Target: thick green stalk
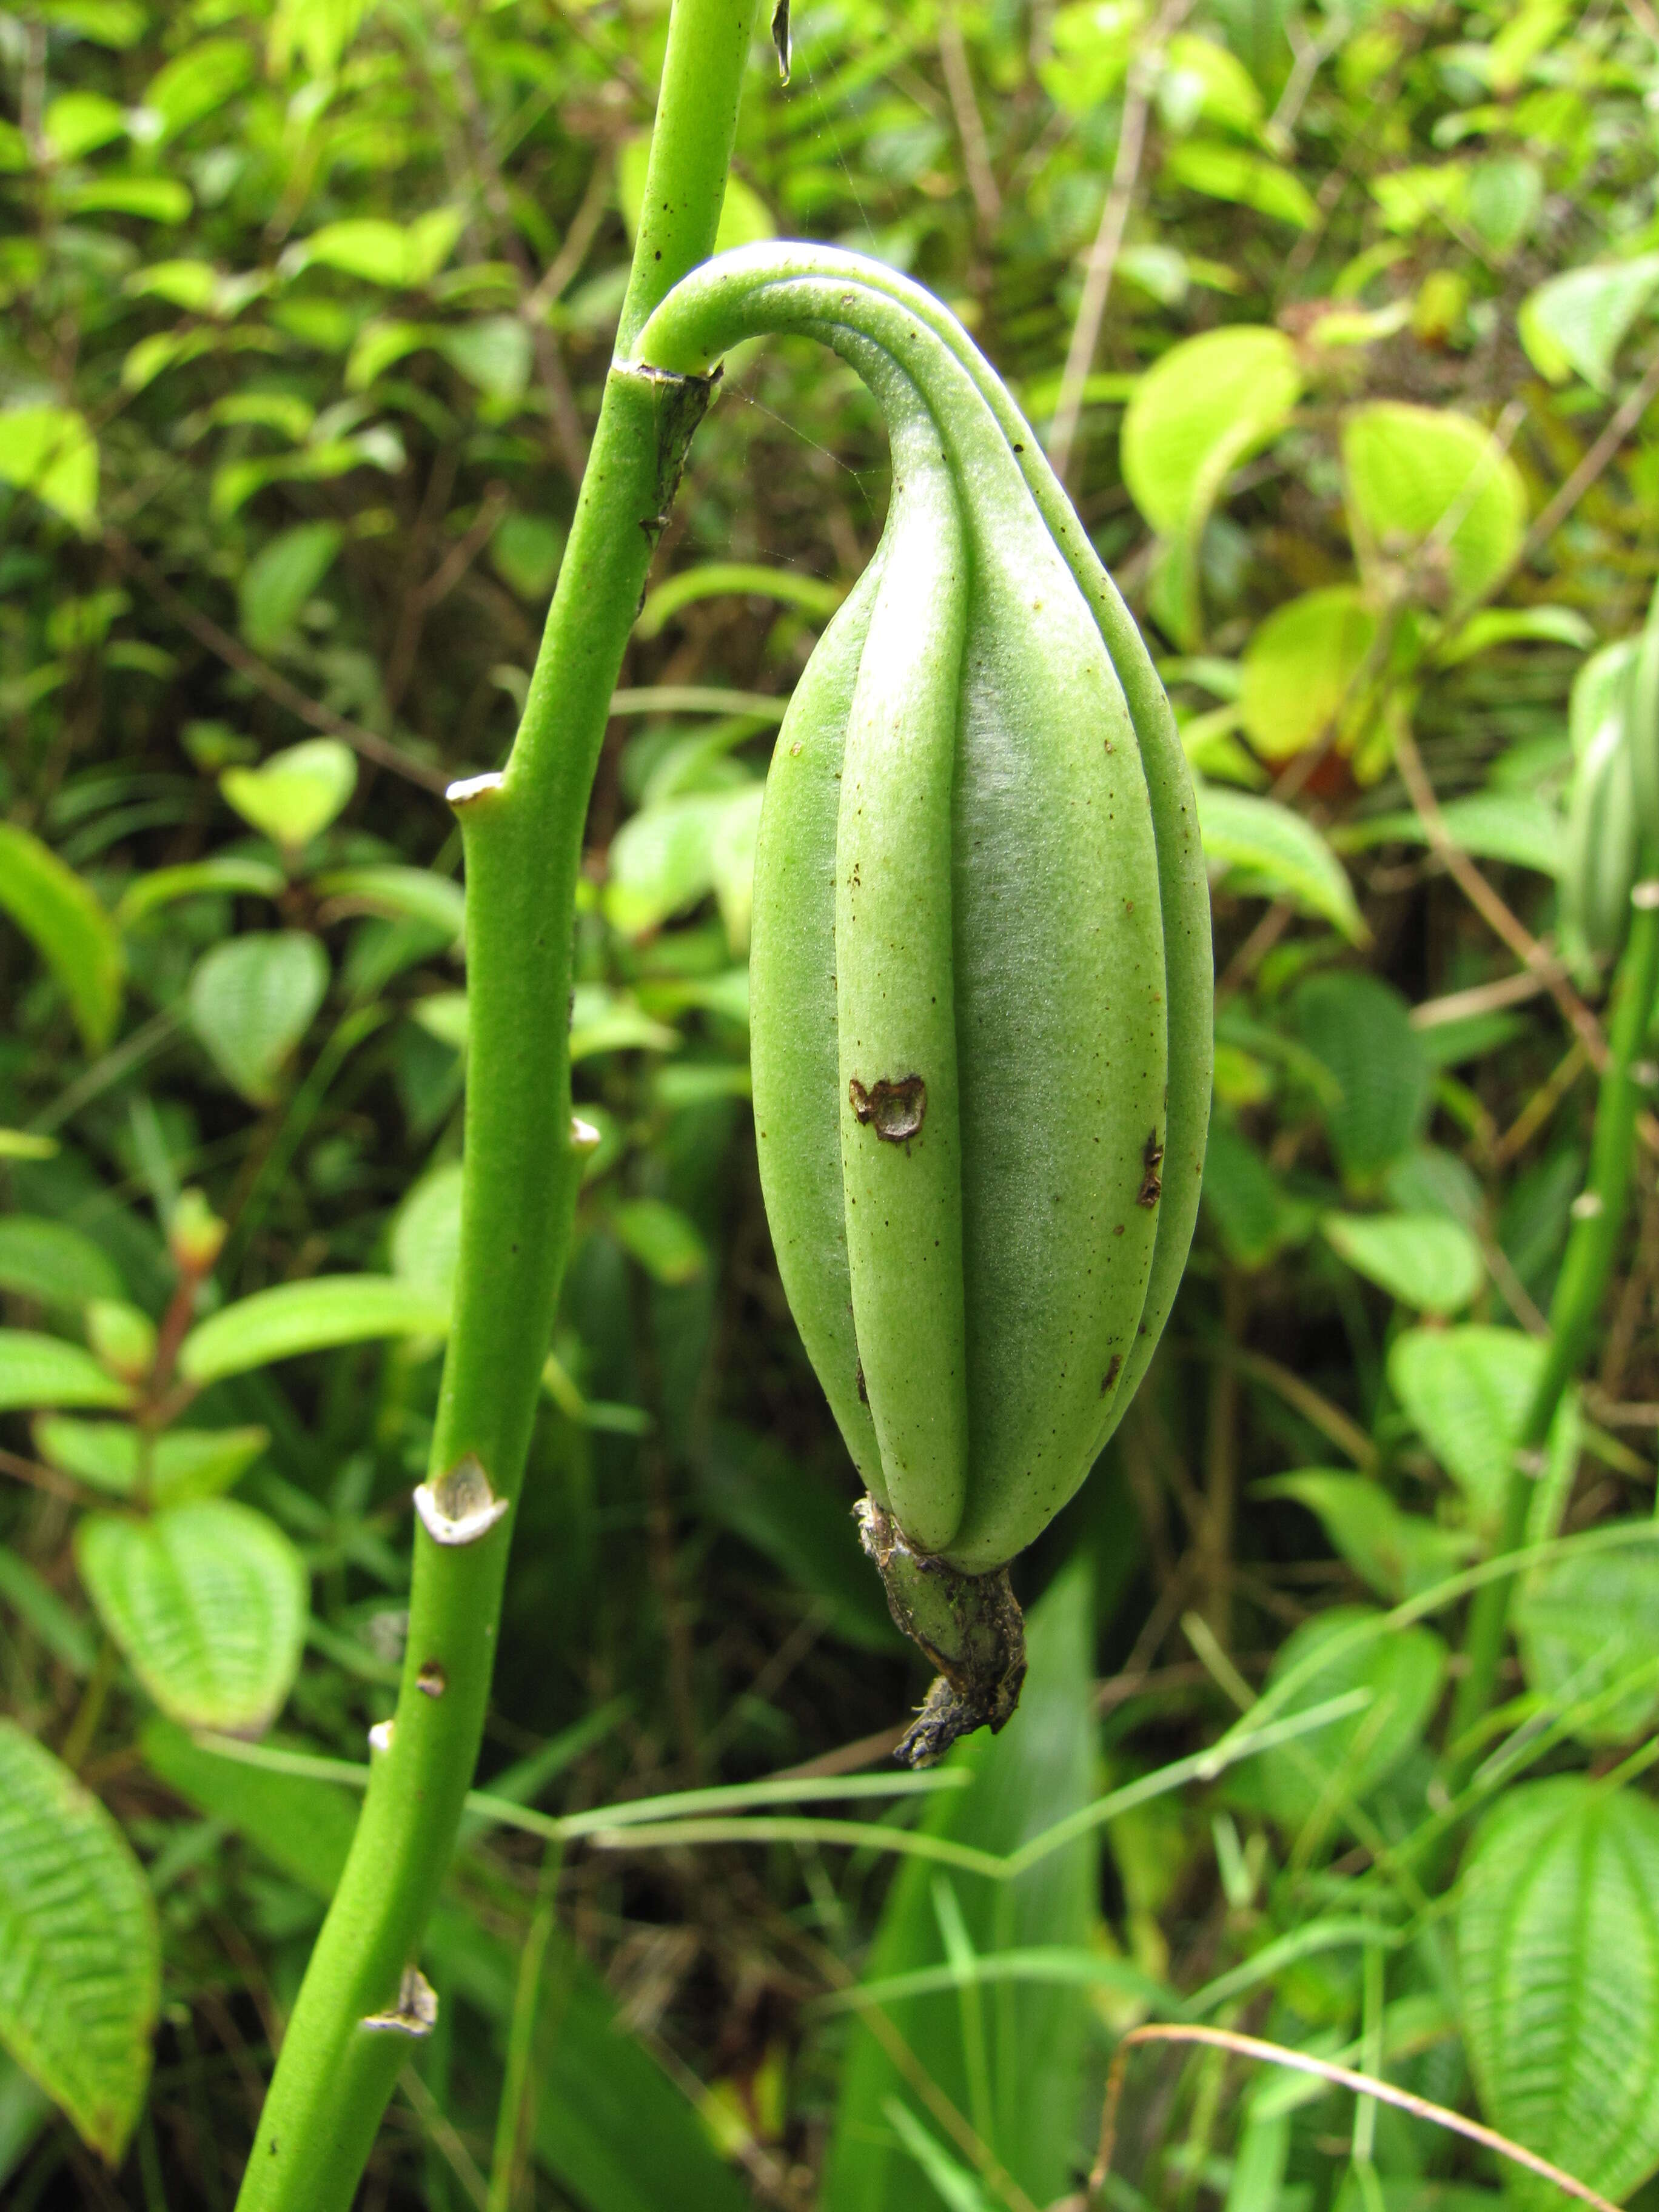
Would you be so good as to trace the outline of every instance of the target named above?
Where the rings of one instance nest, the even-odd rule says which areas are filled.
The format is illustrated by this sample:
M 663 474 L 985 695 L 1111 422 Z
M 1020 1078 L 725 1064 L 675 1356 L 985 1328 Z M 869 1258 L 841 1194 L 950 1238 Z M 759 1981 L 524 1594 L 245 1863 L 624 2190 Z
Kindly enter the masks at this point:
M 1589 1178 L 1575 1216 L 1552 1302 L 1547 1354 L 1516 1443 L 1517 1462 L 1546 1446 L 1563 1394 L 1583 1361 L 1624 1230 L 1631 1182 L 1634 1131 L 1641 1091 L 1633 1070 L 1644 1055 L 1659 983 L 1659 910 L 1651 901 L 1652 883 L 1644 879 L 1634 894 L 1630 933 L 1617 975 L 1607 1060 L 1598 1093 Z M 1503 1650 L 1514 1578 L 1508 1575 L 1485 1585 L 1474 1598 L 1467 1640 L 1468 1666 L 1455 1698 L 1449 1737 L 1449 1782 L 1455 1790 L 1466 1780 L 1475 1755 L 1468 1741 L 1491 1705 Z M 1517 1550 L 1524 1538 L 1535 1482 L 1522 1463 L 1511 1471 L 1495 1553 L 1501 1557 Z
M 416 1540 L 409 1638 L 395 1720 L 380 1746 L 351 1852 L 298 1997 L 239 2197 L 240 2212 L 346 2212 L 410 2038 L 427 2031 L 432 2000 L 416 1968 L 426 1921 L 448 1867 L 483 1731 L 509 1540 L 564 1263 L 580 1168 L 572 1147 L 568 1035 L 574 904 L 586 805 L 617 677 L 657 534 L 707 392 L 699 382 L 612 372 L 519 735 L 504 775 L 453 788 L 465 848 L 470 1036 L 461 1254 L 430 1465 Z M 675 0 L 646 196 L 619 350 L 669 287 L 713 248 L 755 16 L 755 0 Z

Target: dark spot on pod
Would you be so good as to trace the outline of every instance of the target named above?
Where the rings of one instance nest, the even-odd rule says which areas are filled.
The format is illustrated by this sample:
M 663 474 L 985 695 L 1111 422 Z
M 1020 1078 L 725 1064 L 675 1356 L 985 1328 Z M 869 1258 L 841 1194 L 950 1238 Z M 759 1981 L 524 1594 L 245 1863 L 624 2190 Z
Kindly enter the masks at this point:
M 924 1079 L 917 1073 L 897 1079 L 881 1079 L 867 1088 L 855 1077 L 849 1081 L 849 1100 L 855 1117 L 860 1125 L 872 1125 L 878 1139 L 900 1144 L 914 1137 L 921 1128 L 927 1109 L 927 1090 Z
M 855 1387 L 860 1401 L 868 1407 L 869 1400 L 866 1376 L 860 1358 L 855 1364 Z
M 1111 1358 L 1101 1385 L 1101 1394 L 1103 1397 L 1109 1394 L 1117 1378 L 1122 1365 L 1121 1355 L 1114 1353 Z
M 420 1692 L 434 1700 L 442 1697 L 447 1688 L 447 1674 L 441 1664 L 435 1660 L 428 1660 L 421 1667 L 416 1680 L 416 1686 Z
M 1143 1151 L 1143 1181 L 1137 1196 L 1137 1204 L 1149 1209 L 1157 1205 L 1161 1196 L 1162 1186 L 1160 1170 L 1164 1154 L 1155 1127 L 1150 1133 Z

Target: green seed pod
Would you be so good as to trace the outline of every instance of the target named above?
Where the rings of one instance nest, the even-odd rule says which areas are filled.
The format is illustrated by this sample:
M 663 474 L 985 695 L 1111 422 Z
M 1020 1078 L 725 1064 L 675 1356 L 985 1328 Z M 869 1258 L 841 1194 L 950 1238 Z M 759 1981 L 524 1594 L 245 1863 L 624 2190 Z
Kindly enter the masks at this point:
M 1195 1213 L 1210 1091 L 1209 914 L 1194 802 L 1169 710 L 1139 641 L 1012 402 L 945 310 L 892 272 L 822 249 L 765 247 L 720 258 L 677 287 L 641 338 L 641 362 L 684 374 L 757 331 L 801 329 L 836 347 L 882 404 L 892 447 L 894 489 L 880 548 L 810 660 L 779 734 L 757 850 L 750 979 L 755 1115 L 763 1190 L 785 1288 L 813 1363 L 870 1495 L 863 1526 L 897 1616 L 944 1674 L 908 1751 L 920 1764 L 967 1727 L 1006 1719 L 1024 1668 L 1004 1569 L 1077 1490 L 1144 1372 L 1180 1279 Z
M 1569 714 L 1574 757 L 1560 890 L 1564 923 L 1587 951 L 1599 958 L 1616 958 L 1628 931 L 1631 895 L 1638 871 L 1638 750 L 1633 709 L 1643 641 L 1627 640 L 1601 650 L 1583 664 L 1574 683 Z

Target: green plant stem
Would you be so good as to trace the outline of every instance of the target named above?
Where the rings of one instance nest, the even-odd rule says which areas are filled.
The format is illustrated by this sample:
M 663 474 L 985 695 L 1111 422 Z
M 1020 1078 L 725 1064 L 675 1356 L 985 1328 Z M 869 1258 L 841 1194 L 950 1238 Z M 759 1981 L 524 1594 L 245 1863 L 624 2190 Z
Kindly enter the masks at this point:
M 1633 1070 L 1644 1054 L 1659 982 L 1659 909 L 1633 903 L 1630 933 L 1619 966 L 1608 1041 L 1609 1055 L 1598 1091 L 1589 1179 L 1574 1221 L 1551 1304 L 1551 1329 L 1545 1359 L 1516 1440 L 1516 1462 L 1510 1474 L 1494 1556 L 1506 1556 L 1521 1547 L 1536 1486 L 1524 1460 L 1545 1447 L 1564 1393 L 1582 1364 L 1596 1322 L 1625 1224 L 1632 1178 L 1634 1132 L 1641 1091 Z M 1454 1699 L 1445 1780 L 1455 1793 L 1467 1781 L 1476 1752 L 1465 1748 L 1492 1703 L 1510 1610 L 1513 1578 L 1507 1576 L 1484 1585 L 1472 1602 L 1467 1640 L 1468 1667 Z M 1652 854 L 1644 855 L 1644 878 L 1650 878 Z
M 471 1039 L 460 1263 L 430 1463 L 434 1485 L 470 1456 L 497 1498 L 514 1500 L 521 1482 L 580 1175 L 571 1146 L 568 1031 L 574 904 L 588 797 L 623 650 L 684 448 L 706 395 L 701 384 L 612 370 L 520 732 L 504 775 L 455 789 L 465 853 Z M 408 1643 L 391 1744 L 377 1755 L 349 1857 L 298 1997 L 238 2198 L 240 2212 L 346 2212 L 419 2017 L 395 2022 L 430 1909 L 448 1868 L 483 1731 L 508 1547 L 510 1516 L 473 1541 L 441 1545 L 416 1528 Z M 639 235 L 618 349 L 671 285 L 713 248 L 755 18 L 755 0 L 675 0 Z

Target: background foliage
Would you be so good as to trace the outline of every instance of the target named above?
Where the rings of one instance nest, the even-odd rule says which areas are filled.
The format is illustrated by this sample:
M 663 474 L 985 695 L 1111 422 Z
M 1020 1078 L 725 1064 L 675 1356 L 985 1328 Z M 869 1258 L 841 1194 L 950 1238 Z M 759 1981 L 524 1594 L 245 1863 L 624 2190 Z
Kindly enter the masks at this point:
M 831 0 L 795 11 L 791 85 L 758 42 L 722 240 L 810 234 L 869 250 L 922 276 L 968 321 L 1064 465 L 1086 524 L 1149 625 L 1183 720 L 1217 889 L 1218 1103 L 1198 1247 L 1168 1342 L 1106 1462 L 1017 1575 L 1032 1617 L 1032 1677 L 1015 1724 L 963 1747 L 934 1790 L 871 1778 L 921 1685 L 854 1542 L 848 1469 L 772 1272 L 745 1108 L 748 870 L 769 739 L 816 634 L 876 542 L 886 464 L 871 404 L 824 355 L 778 343 L 735 359 L 664 538 L 593 798 L 573 1027 L 580 1109 L 598 1134 L 516 1540 L 483 1788 L 427 1957 L 440 2022 L 407 2068 L 365 2201 L 438 2207 L 1041 2207 L 1079 2186 L 1115 2038 L 1147 2016 L 1233 2024 L 1458 2104 L 1617 2196 L 1659 2164 L 1659 1816 L 1641 1778 L 1659 1698 L 1650 1526 L 1656 1125 L 1642 1122 L 1638 1211 L 1588 1371 L 1540 1456 L 1529 1534 L 1570 1540 L 1522 1581 L 1502 1703 L 1471 1745 L 1446 1741 L 1464 1571 L 1491 1547 L 1587 1148 L 1605 968 L 1557 915 L 1568 768 L 1610 710 L 1603 647 L 1641 627 L 1659 526 L 1658 20 L 1641 3 L 1307 7 L 1280 0 Z M 227 2205 L 280 2026 L 349 1835 L 366 1730 L 387 1712 L 453 1259 L 466 1026 L 458 848 L 441 788 L 502 757 L 522 698 L 619 310 L 665 11 L 645 3 L 58 0 L 0 17 L 0 714 L 3 718 L 0 1329 L 0 2179 L 9 2204 Z M 1421 2123 L 1308 2082 L 1176 2051 L 1135 2060 L 1109 2202 L 1468 2211 L 1528 2182 Z

